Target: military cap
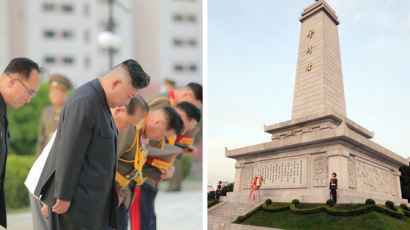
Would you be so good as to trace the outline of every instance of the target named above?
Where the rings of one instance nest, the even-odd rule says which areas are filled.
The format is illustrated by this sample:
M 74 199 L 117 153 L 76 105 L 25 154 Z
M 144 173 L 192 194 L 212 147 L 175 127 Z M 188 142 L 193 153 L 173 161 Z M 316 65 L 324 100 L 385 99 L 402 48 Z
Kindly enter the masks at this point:
M 55 74 L 51 75 L 51 76 L 49 80 L 49 84 L 51 88 L 52 87 L 58 88 L 64 90 L 68 90 L 72 88 L 72 85 L 69 79 L 63 75 L 59 74 Z

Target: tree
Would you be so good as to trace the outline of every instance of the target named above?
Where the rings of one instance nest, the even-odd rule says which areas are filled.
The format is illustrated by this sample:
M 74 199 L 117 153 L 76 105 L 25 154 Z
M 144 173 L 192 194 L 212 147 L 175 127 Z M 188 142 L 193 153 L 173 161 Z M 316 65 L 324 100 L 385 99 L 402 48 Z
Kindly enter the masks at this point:
M 399 169 L 401 173 L 400 179 L 402 195 L 402 198 L 407 199 L 409 203 L 410 201 L 410 164 L 409 162 L 409 166 L 403 166 Z
M 41 114 L 43 108 L 50 104 L 49 97 L 49 87 L 46 82 L 42 82 L 36 96 L 33 97 L 30 103 L 25 105 L 18 109 L 8 108 L 8 113 L 10 136 L 11 136 L 10 141 L 9 154 L 28 155 L 35 154 L 36 150 L 36 142 Z
M 235 184 L 231 183 L 227 185 L 222 187 L 221 190 L 220 195 L 222 196 L 226 196 L 227 192 L 233 192 L 233 189 L 234 185 Z

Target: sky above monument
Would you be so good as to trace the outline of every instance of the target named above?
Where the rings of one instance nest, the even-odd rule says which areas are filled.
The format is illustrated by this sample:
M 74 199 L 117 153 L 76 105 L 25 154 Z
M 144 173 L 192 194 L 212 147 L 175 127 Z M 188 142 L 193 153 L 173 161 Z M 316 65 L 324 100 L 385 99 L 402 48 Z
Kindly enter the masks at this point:
M 312 4 L 314 0 L 290 0 L 286 1 L 270 0 L 251 1 L 247 0 L 208 0 L 208 174 L 207 184 L 211 185 L 218 180 L 234 182 L 235 160 L 225 157 L 224 148 L 233 149 L 270 141 L 270 134 L 263 132 L 263 125 L 271 125 L 291 119 L 298 47 L 299 43 L 300 27 L 299 17 L 303 9 Z M 328 0 L 327 3 L 335 10 L 339 20 L 339 36 L 347 117 L 367 129 L 374 132 L 373 141 L 405 158 L 410 158 L 410 1 L 384 0 Z

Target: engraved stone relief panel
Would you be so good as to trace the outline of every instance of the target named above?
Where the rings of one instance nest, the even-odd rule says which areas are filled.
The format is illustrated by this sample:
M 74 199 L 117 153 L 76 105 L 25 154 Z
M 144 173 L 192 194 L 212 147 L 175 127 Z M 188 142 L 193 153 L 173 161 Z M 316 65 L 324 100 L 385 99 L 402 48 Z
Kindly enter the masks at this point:
M 302 188 L 307 187 L 307 157 L 301 157 L 299 158 L 290 158 L 286 159 L 272 160 L 251 164 L 252 170 L 245 168 L 244 173 L 244 179 L 243 188 L 250 188 L 252 182 L 252 178 L 256 176 L 261 175 L 264 180 L 261 189 L 282 188 Z M 252 171 L 252 175 L 250 178 L 249 175 Z
M 382 169 L 378 167 L 373 166 L 364 162 L 357 160 L 356 163 L 357 183 L 357 187 L 358 191 L 387 195 L 396 195 L 396 184 L 394 178 L 393 172 L 392 172 L 387 169 Z
M 349 156 L 348 163 L 348 179 L 349 187 L 351 188 L 355 188 L 356 186 L 356 175 L 355 158 L 353 156 Z
M 250 189 L 252 181 L 253 175 L 253 166 L 251 165 L 246 165 L 243 170 L 243 174 L 242 187 L 244 189 Z
M 315 186 L 328 186 L 328 164 L 327 155 L 321 155 L 317 156 L 314 156 L 313 159 L 313 164 L 312 171 L 313 169 L 312 178 L 312 185 Z

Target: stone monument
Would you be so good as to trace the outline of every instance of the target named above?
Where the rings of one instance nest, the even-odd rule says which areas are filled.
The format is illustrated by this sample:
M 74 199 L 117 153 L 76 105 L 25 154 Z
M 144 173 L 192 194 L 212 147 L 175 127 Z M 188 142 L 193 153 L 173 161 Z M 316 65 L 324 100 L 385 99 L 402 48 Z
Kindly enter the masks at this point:
M 262 197 L 269 198 L 276 202 L 289 202 L 293 199 L 298 199 L 302 202 L 318 202 L 322 203 L 329 199 L 329 182 L 332 172 L 336 172 L 338 180 L 338 203 L 364 203 L 367 198 L 373 199 L 378 203 L 384 204 L 387 199 L 399 204 L 408 202 L 401 198 L 400 176 L 399 167 L 410 164 L 408 160 L 375 143 L 370 140 L 374 134 L 346 117 L 346 112 L 338 31 L 339 21 L 334 10 L 323 0 L 320 0 L 303 10 L 300 19 L 301 25 L 292 116 L 291 120 L 264 127 L 265 132 L 272 134 L 271 141 L 264 143 L 232 150 L 226 149 L 226 156 L 236 160 L 234 190 L 226 199 L 245 199 L 249 195 L 252 178 L 258 175 L 263 175 L 264 183 L 261 188 Z

